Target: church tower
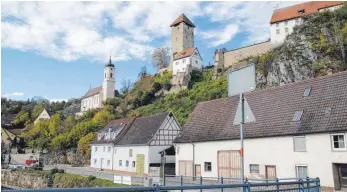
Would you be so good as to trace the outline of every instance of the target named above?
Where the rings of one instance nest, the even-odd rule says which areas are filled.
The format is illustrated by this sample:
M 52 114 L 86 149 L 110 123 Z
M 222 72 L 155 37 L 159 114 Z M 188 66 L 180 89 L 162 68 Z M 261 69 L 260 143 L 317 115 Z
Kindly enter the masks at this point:
M 112 65 L 111 57 L 110 55 L 110 58 L 109 63 L 105 65 L 104 70 L 104 79 L 102 89 L 103 101 L 104 101 L 108 98 L 114 98 L 115 94 L 115 68 L 113 63 Z
M 176 53 L 182 52 L 187 49 L 195 47 L 194 46 L 194 30 L 195 26 L 183 13 L 170 25 L 171 29 L 171 54 L 172 52 L 171 59 L 171 63 L 172 65 L 173 58 Z

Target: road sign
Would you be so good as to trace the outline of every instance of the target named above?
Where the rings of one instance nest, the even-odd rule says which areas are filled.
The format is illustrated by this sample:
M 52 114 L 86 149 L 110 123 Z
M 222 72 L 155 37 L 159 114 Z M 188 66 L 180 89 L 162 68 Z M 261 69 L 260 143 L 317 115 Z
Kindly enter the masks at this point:
M 254 91 L 256 87 L 255 76 L 255 68 L 254 63 L 250 65 L 228 73 L 228 96 L 232 96 L 251 91 Z
M 256 120 L 254 116 L 246 99 L 245 97 L 244 100 L 244 122 L 242 123 L 246 123 L 255 122 Z M 233 125 L 239 125 L 242 117 L 242 108 L 241 110 L 242 105 L 241 101 L 240 101 L 236 112 L 234 120 Z

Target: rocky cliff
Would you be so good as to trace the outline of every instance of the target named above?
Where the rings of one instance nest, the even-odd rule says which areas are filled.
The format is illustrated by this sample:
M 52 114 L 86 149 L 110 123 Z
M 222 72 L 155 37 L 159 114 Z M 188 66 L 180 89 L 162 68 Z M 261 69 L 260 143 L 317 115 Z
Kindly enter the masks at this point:
M 301 25 L 295 27 L 293 33 L 288 35 L 284 43 L 275 47 L 267 53 L 254 57 L 247 58 L 239 63 L 239 67 L 245 64 L 255 63 L 257 71 L 256 79 L 258 88 L 265 88 L 271 86 L 284 84 L 303 80 L 309 78 L 325 75 L 331 72 L 335 72 L 342 71 L 347 69 L 346 54 L 347 56 L 347 6 L 346 5 L 333 12 L 322 12 L 318 14 L 307 16 L 303 18 Z

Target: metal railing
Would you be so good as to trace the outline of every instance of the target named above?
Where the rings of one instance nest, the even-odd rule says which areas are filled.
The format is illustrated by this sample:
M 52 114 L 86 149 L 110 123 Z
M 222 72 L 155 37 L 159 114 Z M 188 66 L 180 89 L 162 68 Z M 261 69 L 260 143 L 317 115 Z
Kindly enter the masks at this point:
M 293 181 L 290 179 L 283 179 L 280 182 L 278 178 L 273 182 L 251 182 L 247 180 L 243 183 L 235 184 L 219 184 L 185 185 L 169 186 L 157 185 L 146 187 L 127 187 L 105 188 L 59 188 L 39 189 L 35 189 L 25 190 L 23 191 L 34 192 L 62 192 L 66 191 L 71 192 L 77 191 L 92 192 L 123 192 L 130 191 L 144 192 L 177 191 L 184 191 L 217 192 L 276 192 L 282 192 L 287 191 L 294 192 L 320 192 L 320 182 L 319 178 L 306 178 Z M 15 190 L 5 190 L 4 191 L 12 192 Z

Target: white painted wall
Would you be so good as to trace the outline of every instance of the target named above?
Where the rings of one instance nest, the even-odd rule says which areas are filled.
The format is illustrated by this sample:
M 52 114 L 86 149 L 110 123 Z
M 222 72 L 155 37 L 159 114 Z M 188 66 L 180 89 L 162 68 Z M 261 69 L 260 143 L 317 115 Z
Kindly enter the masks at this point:
M 136 172 L 136 155 L 139 154 L 144 154 L 144 173 L 148 175 L 149 161 L 149 146 L 115 146 L 114 161 L 114 170 L 121 171 L 132 172 Z M 133 157 L 129 157 L 129 149 L 133 149 L 132 156 Z M 129 161 L 129 165 L 130 166 L 126 167 L 126 163 L 127 159 Z M 122 166 L 119 165 L 119 160 L 122 160 Z M 135 161 L 135 167 L 132 166 L 132 161 Z
M 82 112 L 91 109 L 101 108 L 102 106 L 102 95 L 101 93 L 99 94 L 93 95 L 93 96 L 82 99 L 81 104 L 81 110 Z
M 115 72 L 114 67 L 110 66 L 105 66 L 104 71 L 104 78 L 102 90 L 103 94 L 103 100 L 106 100 L 108 98 L 114 98 L 115 84 Z
M 285 39 L 287 35 L 293 32 L 293 29 L 295 25 L 299 25 L 301 21 L 301 18 L 295 18 L 297 19 L 293 19 L 281 22 L 270 24 L 271 42 L 271 43 L 276 44 L 281 44 Z M 279 34 L 277 34 L 277 30 L 279 30 Z M 286 32 L 286 27 L 288 30 L 288 32 Z
M 306 152 L 294 152 L 293 140 L 293 136 L 267 138 L 251 139 L 245 139 L 244 144 L 245 164 L 245 175 L 250 177 L 250 164 L 259 164 L 260 171 L 260 175 L 265 175 L 265 165 L 276 165 L 276 173 L 278 178 L 292 178 L 296 176 L 295 166 L 301 164 L 308 166 L 308 173 L 310 177 L 319 177 L 321 180 L 321 186 L 334 187 L 332 163 L 347 163 L 347 151 L 332 151 L 330 134 L 325 133 L 323 134 L 318 134 L 306 135 Z M 203 177 L 218 177 L 217 160 L 217 151 L 222 150 L 239 150 L 240 146 L 239 140 L 232 140 L 228 141 L 220 141 L 195 143 L 195 164 L 201 164 L 201 173 Z M 176 151 L 178 146 L 179 153 L 176 156 L 176 173 L 179 174 L 179 160 L 193 160 L 192 144 L 180 144 L 176 143 Z M 204 172 L 204 162 L 212 162 L 212 172 Z
M 180 59 L 173 61 L 173 75 L 176 75 L 178 71 L 179 72 L 186 72 L 187 66 L 191 64 L 193 68 L 197 69 L 201 69 L 202 67 L 202 61 L 200 57 L 194 53 L 191 56 Z M 194 51 L 197 52 L 197 50 Z M 198 63 L 195 62 L 197 61 Z
M 108 169 L 112 170 L 112 164 L 113 148 L 112 144 L 92 144 L 91 147 L 91 167 L 95 168 L 99 168 Z M 107 165 L 108 159 L 110 163 L 108 164 Z M 109 148 L 110 146 L 110 150 L 109 152 Z M 96 162 L 95 164 L 95 160 L 96 158 Z M 96 150 L 97 147 L 97 152 Z

